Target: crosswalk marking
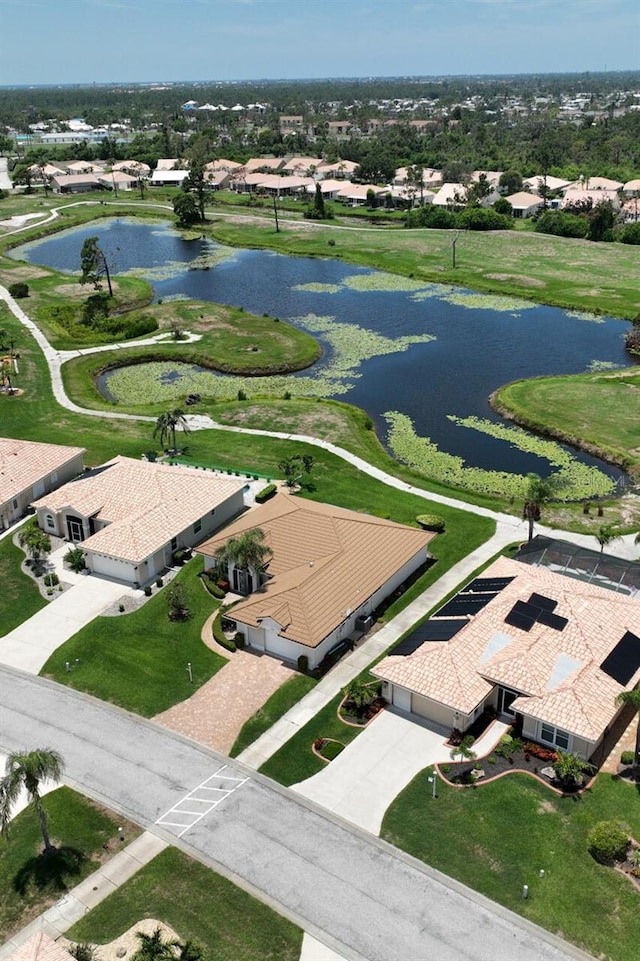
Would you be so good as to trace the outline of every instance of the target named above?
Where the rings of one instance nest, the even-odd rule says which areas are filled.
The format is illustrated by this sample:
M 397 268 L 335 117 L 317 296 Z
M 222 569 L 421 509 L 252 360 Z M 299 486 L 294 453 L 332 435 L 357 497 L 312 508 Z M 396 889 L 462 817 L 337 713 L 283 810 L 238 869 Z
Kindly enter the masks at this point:
M 251 779 L 242 778 L 229 774 L 222 774 L 227 769 L 227 765 L 223 765 L 220 769 L 192 790 L 177 802 L 154 823 L 158 825 L 169 828 L 178 828 L 177 836 L 181 837 L 190 828 L 194 826 L 228 797 Z M 190 807 L 184 807 L 185 804 L 196 806 L 201 805 L 197 810 Z

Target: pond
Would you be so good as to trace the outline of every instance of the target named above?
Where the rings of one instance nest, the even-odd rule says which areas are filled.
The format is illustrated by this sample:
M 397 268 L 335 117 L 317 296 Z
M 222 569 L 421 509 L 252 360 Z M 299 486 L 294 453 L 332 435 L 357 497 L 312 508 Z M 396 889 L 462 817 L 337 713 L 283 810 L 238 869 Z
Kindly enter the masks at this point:
M 79 273 L 81 245 L 88 236 L 96 236 L 118 273 L 134 273 L 151 281 L 157 299 L 200 299 L 244 308 L 252 313 L 273 315 L 311 332 L 323 344 L 324 356 L 312 369 L 284 378 L 260 378 L 259 385 L 245 378 L 233 378 L 172 366 L 152 372 L 162 399 L 181 400 L 187 392 L 234 397 L 240 387 L 250 394 L 335 396 L 368 411 L 382 440 L 402 460 L 427 469 L 431 475 L 480 490 L 509 494 L 512 476 L 534 471 L 544 476 L 559 468 L 571 482 L 576 499 L 607 493 L 621 473 L 595 459 L 511 427 L 488 406 L 489 394 L 508 381 L 546 374 L 560 374 L 630 365 L 624 346 L 625 322 L 445 286 L 422 283 L 329 259 L 295 258 L 258 250 L 229 249 L 206 239 L 186 240 L 167 223 L 114 219 L 67 231 L 14 249 L 11 256 L 67 272 Z M 127 369 L 109 379 L 108 389 L 122 401 L 127 400 Z M 138 391 L 142 372 L 138 367 L 135 377 Z

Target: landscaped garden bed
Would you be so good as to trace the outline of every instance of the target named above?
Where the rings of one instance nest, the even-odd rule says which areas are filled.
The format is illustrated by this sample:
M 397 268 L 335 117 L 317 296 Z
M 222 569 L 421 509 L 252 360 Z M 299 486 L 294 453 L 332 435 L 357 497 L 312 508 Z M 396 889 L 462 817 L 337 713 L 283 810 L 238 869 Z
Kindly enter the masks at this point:
M 346 687 L 343 692 L 344 696 L 338 707 L 338 716 L 345 724 L 364 727 L 386 706 L 387 702 L 381 695 L 381 682 L 366 683 L 356 678 L 351 684 Z
M 319 737 L 314 741 L 312 747 L 313 753 L 327 763 L 331 761 L 343 751 L 346 745 L 336 739 L 323 737 Z

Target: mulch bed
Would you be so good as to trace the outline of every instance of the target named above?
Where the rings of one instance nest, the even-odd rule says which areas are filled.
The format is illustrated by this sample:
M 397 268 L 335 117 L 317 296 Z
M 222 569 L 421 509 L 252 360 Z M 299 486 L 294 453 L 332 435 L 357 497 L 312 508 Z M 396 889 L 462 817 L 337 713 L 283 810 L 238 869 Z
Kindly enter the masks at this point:
M 507 773 L 520 772 L 525 772 L 535 775 L 544 783 L 564 794 L 577 793 L 578 789 L 572 791 L 563 786 L 554 778 L 550 778 L 542 774 L 542 770 L 551 767 L 551 762 L 530 755 L 527 761 L 524 750 L 518 749 L 509 759 L 494 753 L 472 761 L 445 762 L 446 773 L 442 771 L 443 764 L 438 765 L 439 772 L 445 781 L 456 786 L 469 786 L 480 785 Z M 475 768 L 484 770 L 484 776 L 475 779 L 471 773 Z M 489 762 L 488 757 L 494 759 L 493 763 Z
M 619 764 L 617 774 L 620 779 L 632 784 L 634 784 L 640 788 L 640 765 L 625 765 Z

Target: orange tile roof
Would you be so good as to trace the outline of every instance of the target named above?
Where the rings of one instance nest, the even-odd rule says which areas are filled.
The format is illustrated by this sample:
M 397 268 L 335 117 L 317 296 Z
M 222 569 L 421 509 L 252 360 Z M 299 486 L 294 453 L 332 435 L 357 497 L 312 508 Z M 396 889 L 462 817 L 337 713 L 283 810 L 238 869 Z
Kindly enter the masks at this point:
M 75 457 L 86 452 L 85 448 L 66 446 L 7 438 L 0 438 L 0 505 L 17 496 L 38 481 L 60 469 Z
M 108 524 L 81 543 L 83 548 L 134 563 L 139 563 L 244 486 L 243 481 L 219 478 L 209 473 L 189 468 L 147 462 L 119 456 L 86 475 L 65 485 L 35 502 L 33 506 L 55 511 L 70 508 L 85 517 L 94 517 Z
M 435 534 L 386 520 L 285 494 L 277 494 L 273 499 L 236 521 L 221 534 L 216 535 L 200 546 L 199 552 L 211 557 L 229 538 L 256 527 L 262 529 L 273 554 L 267 569 L 271 577 L 261 589 L 233 608 L 233 618 L 256 628 L 264 618 L 271 617 L 281 626 L 280 636 L 312 648 L 316 646 L 355 610 L 389 580 L 392 575 L 419 552 L 425 550 Z
M 427 642 L 407 657 L 389 655 L 374 670 L 375 675 L 439 702 L 463 714 L 469 714 L 496 684 L 521 692 L 521 696 L 512 704 L 515 710 L 595 742 L 619 710 L 615 697 L 623 690 L 631 690 L 640 679 L 640 668 L 625 687 L 600 669 L 600 665 L 628 630 L 640 637 L 640 603 L 634 598 L 558 574 L 543 567 L 533 567 L 508 558 L 499 558 L 481 576 L 515 578 L 448 642 Z M 554 612 L 569 620 L 562 632 L 536 622 L 529 632 L 505 623 L 505 618 L 517 600 L 527 601 L 533 591 L 558 601 Z
M 8 957 L 7 961 L 70 961 L 73 956 L 61 945 L 44 932 L 37 932 L 26 941 L 12 954 Z

